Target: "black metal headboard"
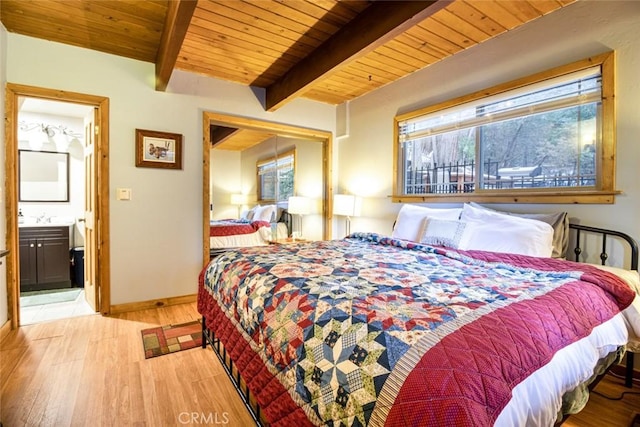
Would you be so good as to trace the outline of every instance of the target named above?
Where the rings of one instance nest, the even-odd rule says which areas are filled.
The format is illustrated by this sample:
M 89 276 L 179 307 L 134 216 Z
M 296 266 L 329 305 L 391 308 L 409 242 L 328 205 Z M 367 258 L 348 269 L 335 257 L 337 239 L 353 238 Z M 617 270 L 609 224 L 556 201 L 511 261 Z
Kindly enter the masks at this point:
M 600 255 L 602 265 L 604 265 L 608 257 L 606 246 L 607 236 L 612 236 L 626 241 L 629 245 L 631 253 L 631 269 L 638 271 L 638 244 L 632 237 L 624 233 L 616 231 L 587 226 L 576 224 L 571 224 L 568 226 L 576 231 L 576 244 L 574 250 L 575 256 L 575 260 L 579 262 L 579 256 L 582 251 L 580 244 L 580 236 L 581 232 L 598 234 L 602 236 L 602 249 Z M 634 358 L 634 352 L 626 352 L 626 362 L 625 387 L 633 387 Z
M 629 244 L 631 252 L 631 270 L 638 270 L 638 244 L 632 237 L 627 234 L 621 232 L 594 227 L 575 224 L 569 224 L 569 228 L 576 230 L 576 235 L 574 251 L 575 257 L 575 261 L 579 261 L 579 257 L 582 252 L 580 236 L 581 232 L 594 233 L 602 236 L 602 249 L 600 255 L 601 263 L 603 266 L 608 258 L 608 254 L 606 248 L 607 240 L 607 236 L 615 236 L 625 241 Z

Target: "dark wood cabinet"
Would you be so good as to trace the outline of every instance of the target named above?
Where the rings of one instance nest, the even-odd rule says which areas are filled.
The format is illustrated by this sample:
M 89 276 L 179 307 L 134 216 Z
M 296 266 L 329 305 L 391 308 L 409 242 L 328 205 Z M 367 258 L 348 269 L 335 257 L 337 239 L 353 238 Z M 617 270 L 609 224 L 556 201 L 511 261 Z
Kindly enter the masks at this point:
M 20 286 L 20 291 L 28 291 L 71 287 L 70 274 L 69 247 L 69 226 L 26 227 L 19 229 Z

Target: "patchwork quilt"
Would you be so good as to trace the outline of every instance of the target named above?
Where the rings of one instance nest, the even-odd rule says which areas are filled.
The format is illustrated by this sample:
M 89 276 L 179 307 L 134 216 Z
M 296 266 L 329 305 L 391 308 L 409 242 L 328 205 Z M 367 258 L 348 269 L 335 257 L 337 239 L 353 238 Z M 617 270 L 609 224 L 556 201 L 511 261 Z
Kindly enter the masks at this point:
M 366 233 L 355 233 L 342 240 L 247 248 L 228 252 L 211 262 L 200 274 L 198 308 L 210 329 L 215 330 L 267 417 L 273 425 L 411 425 L 432 426 L 455 425 L 491 426 L 511 397 L 511 390 L 533 372 L 550 361 L 558 350 L 590 334 L 593 328 L 616 315 L 633 301 L 635 293 L 616 276 L 596 268 L 567 261 L 482 252 L 455 252 Z

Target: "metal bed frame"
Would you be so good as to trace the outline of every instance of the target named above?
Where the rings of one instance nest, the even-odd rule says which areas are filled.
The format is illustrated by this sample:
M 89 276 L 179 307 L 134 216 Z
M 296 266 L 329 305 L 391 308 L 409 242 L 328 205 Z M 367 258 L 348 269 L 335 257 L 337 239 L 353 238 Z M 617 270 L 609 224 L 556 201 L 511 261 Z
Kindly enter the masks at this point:
M 234 373 L 234 363 L 227 355 L 225 347 L 221 343 L 219 338 L 216 338 L 215 333 L 207 328 L 205 324 L 205 317 L 202 315 L 202 349 L 206 349 L 207 345 L 210 345 L 213 351 L 217 356 L 244 404 L 257 426 L 264 426 L 261 420 L 260 406 L 256 403 L 254 408 L 251 402 L 251 394 L 246 382 L 243 388 L 243 382 L 239 372 L 236 368 Z
M 227 355 L 226 350 L 214 333 L 206 327 L 205 317 L 203 315 L 202 320 L 202 348 L 205 349 L 209 344 L 220 361 L 240 397 L 251 416 L 258 426 L 262 426 L 267 425 L 262 422 L 260 408 L 256 402 L 255 406 L 251 401 L 251 393 L 246 384 L 243 385 L 243 381 L 238 370 L 234 368 L 234 363 Z M 606 248 L 608 236 L 621 239 L 629 245 L 631 261 L 630 262 L 632 270 L 638 270 L 638 243 L 630 236 L 621 232 L 576 224 L 570 224 L 569 228 L 575 230 L 575 244 L 573 250 L 575 257 L 575 261 L 580 262 L 579 258 L 583 251 L 581 244 L 581 235 L 589 233 L 601 236 L 602 240 L 602 249 L 599 255 L 602 265 L 606 265 L 608 254 Z M 625 375 L 625 385 L 632 388 L 633 382 L 634 353 L 627 352 L 627 359 Z
M 630 269 L 638 272 L 638 244 L 632 237 L 625 233 L 594 227 L 586 226 L 578 224 L 571 224 L 568 226 L 576 231 L 575 245 L 573 251 L 575 255 L 575 261 L 580 262 L 580 256 L 582 252 L 581 241 L 581 232 L 600 235 L 602 239 L 601 253 L 599 255 L 602 265 L 606 265 L 606 262 L 609 256 L 606 248 L 608 235 L 625 241 L 629 245 L 630 253 Z M 633 384 L 634 360 L 634 352 L 626 351 L 625 387 L 631 388 Z

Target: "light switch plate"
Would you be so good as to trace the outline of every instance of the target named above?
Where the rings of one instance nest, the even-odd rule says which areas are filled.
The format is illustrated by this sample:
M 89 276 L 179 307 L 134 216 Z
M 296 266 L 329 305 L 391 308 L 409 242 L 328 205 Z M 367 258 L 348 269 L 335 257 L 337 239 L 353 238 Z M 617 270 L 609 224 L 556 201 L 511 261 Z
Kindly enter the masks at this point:
M 131 200 L 131 198 L 132 192 L 130 188 L 118 188 L 116 191 L 116 196 L 117 200 Z

